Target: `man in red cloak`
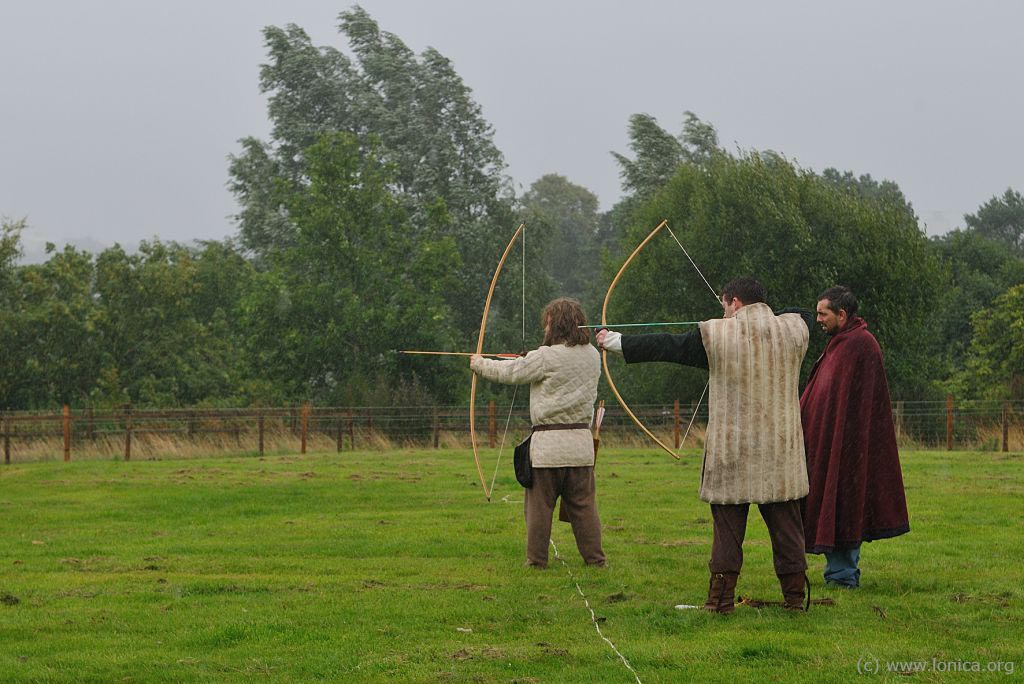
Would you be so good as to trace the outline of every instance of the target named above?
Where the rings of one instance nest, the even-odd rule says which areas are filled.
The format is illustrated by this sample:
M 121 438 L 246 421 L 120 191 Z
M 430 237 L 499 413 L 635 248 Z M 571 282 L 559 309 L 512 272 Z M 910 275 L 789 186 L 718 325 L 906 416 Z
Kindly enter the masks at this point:
M 891 402 L 880 347 L 863 319 L 856 315 L 858 303 L 850 288 L 835 286 L 818 296 L 816 320 L 831 338 L 814 367 L 800 400 L 810 491 L 805 501 L 803 518 L 806 552 L 826 555 L 825 584 L 854 588 L 860 585 L 859 563 L 861 542 L 898 536 L 909 531 L 908 515 L 892 415 Z

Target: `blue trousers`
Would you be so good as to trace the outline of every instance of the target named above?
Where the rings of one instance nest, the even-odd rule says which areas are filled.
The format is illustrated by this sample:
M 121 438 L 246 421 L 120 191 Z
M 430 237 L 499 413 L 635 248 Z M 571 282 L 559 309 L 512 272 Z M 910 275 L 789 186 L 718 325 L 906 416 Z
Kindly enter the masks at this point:
M 860 552 L 860 546 L 856 548 L 839 550 L 825 553 L 826 561 L 826 567 L 824 573 L 825 584 L 833 584 L 853 588 L 858 587 L 861 573 L 858 567 Z

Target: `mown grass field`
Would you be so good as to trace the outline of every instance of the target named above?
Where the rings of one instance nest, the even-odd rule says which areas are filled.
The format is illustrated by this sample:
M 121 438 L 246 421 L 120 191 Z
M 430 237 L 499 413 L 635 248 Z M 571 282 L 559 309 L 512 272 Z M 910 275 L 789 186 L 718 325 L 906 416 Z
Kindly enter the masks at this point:
M 802 615 L 742 606 L 729 618 L 673 609 L 674 604 L 703 602 L 711 535 L 708 509 L 696 496 L 699 456 L 676 463 L 651 449 L 604 451 L 598 466 L 598 489 L 609 568 L 583 568 L 567 525 L 556 521 L 553 536 L 569 568 L 554 560 L 547 571 L 525 569 L 521 492 L 512 478 L 508 452 L 492 503 L 484 502 L 469 451 L 408 451 L 151 461 L 37 462 L 0 467 L 0 682 L 632 682 L 636 680 L 598 634 L 569 574 L 570 570 L 599 616 L 602 631 L 628 659 L 643 682 L 786 682 L 1015 680 L 1024 668 L 1024 537 L 1020 530 L 1024 483 L 1024 453 L 905 452 L 903 461 L 913 532 L 864 547 L 862 588 L 853 592 L 822 588 L 820 557 L 810 557 L 814 594 L 837 602 Z M 752 509 L 740 594 L 779 599 L 764 524 Z M 912 675 L 858 675 L 857 662 L 934 660 L 1014 663 L 1014 675 L 927 671 Z

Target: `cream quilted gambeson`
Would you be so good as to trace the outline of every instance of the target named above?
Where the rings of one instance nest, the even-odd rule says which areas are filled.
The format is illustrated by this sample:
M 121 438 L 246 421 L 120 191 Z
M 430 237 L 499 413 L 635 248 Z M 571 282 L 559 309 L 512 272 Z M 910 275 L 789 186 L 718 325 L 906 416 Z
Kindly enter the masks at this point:
M 530 384 L 530 410 L 532 425 L 578 423 L 591 424 L 601 370 L 600 355 L 594 346 L 589 344 L 569 347 L 564 345 L 542 346 L 523 357 L 512 360 L 501 360 L 482 358 L 471 367 L 483 378 L 504 384 Z M 533 468 L 541 468 L 593 466 L 594 462 L 593 440 L 589 429 L 541 431 L 533 434 L 530 449 Z

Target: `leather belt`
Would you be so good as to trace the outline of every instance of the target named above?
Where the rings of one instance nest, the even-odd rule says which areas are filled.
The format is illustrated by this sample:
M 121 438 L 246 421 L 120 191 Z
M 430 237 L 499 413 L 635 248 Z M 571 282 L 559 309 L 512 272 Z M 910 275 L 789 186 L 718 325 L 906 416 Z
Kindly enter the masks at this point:
M 570 424 L 545 424 L 532 426 L 532 432 L 555 430 L 589 429 L 590 425 L 587 423 L 572 423 Z

